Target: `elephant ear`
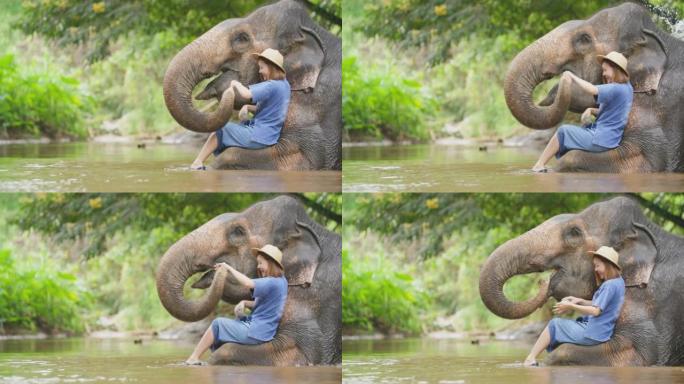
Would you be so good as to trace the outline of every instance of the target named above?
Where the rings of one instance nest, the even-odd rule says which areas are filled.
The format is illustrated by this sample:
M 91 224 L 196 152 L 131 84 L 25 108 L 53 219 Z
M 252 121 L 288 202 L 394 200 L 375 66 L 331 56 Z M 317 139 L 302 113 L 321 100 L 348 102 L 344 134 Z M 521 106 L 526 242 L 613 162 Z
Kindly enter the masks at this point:
M 288 233 L 279 243 L 279 247 L 283 253 L 283 264 L 286 277 L 290 286 L 302 286 L 306 287 L 310 286 L 322 255 L 322 250 L 319 239 L 310 225 L 302 221 L 296 220 L 294 229 Z
M 645 287 L 649 282 L 650 278 L 658 253 L 658 247 L 654 236 L 647 226 L 633 221 L 631 227 L 619 233 L 615 233 L 613 237 L 613 247 L 619 254 L 619 263 L 622 270 L 622 274 L 626 287 Z
M 326 54 L 325 45 L 313 26 L 309 27 L 300 24 L 297 28 L 281 37 L 279 47 L 284 56 L 284 65 L 286 72 L 286 76 L 291 86 L 291 91 L 303 91 L 307 93 L 311 92 L 316 87 Z
M 668 57 L 666 48 L 662 40 L 655 31 L 655 26 L 650 19 L 644 21 L 648 26 L 642 27 L 638 33 L 628 37 L 620 47 L 621 51 L 628 60 L 628 71 L 633 88 L 635 92 L 653 94 L 657 91 L 663 74 L 667 64 Z

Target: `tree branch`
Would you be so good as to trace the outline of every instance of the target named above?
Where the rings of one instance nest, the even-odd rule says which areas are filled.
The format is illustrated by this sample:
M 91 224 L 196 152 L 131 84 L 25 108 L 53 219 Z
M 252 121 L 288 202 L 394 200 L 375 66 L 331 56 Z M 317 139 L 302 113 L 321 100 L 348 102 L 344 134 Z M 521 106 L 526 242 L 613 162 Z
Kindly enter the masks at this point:
M 638 194 L 634 193 L 629 193 L 628 195 L 636 199 L 637 201 L 655 214 L 669 221 L 682 228 L 684 228 L 684 218 L 676 216 L 670 212 L 666 209 L 644 198 Z
M 309 0 L 297 0 L 305 5 L 314 12 L 332 23 L 341 27 L 342 25 L 342 18 L 329 11 L 319 5 L 313 3 Z
M 328 208 L 308 198 L 302 193 L 291 193 L 290 195 L 294 197 L 300 201 L 306 206 L 312 209 L 323 216 L 330 220 L 335 221 L 338 225 L 342 225 L 342 214 L 335 212 Z

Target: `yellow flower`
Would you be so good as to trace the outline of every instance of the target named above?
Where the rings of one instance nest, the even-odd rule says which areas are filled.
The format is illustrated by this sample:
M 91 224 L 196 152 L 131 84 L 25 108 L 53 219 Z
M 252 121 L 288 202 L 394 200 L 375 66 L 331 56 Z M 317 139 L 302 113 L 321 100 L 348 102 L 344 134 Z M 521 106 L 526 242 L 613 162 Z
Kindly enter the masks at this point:
M 426 200 L 425 204 L 428 209 L 435 209 L 439 208 L 439 203 L 438 198 L 434 198 Z
M 102 202 L 100 197 L 96 197 L 98 198 L 89 199 L 89 204 L 92 209 L 98 209 L 102 207 Z
M 92 5 L 92 9 L 94 13 L 103 13 L 105 10 L 105 2 L 103 1 L 101 2 L 95 3 Z
M 445 4 L 441 4 L 443 5 L 438 5 L 434 7 L 434 11 L 437 16 L 445 16 L 447 13 L 447 5 Z

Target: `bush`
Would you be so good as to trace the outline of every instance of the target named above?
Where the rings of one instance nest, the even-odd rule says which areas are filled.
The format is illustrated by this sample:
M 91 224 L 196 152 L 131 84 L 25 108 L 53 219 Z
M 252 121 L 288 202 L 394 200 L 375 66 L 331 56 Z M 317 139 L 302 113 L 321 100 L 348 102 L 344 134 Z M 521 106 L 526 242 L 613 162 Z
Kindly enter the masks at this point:
M 74 78 L 57 74 L 51 67 L 40 69 L 36 67 L 23 68 L 19 66 L 11 53 L 0 57 L 0 129 L 4 130 L 4 134 L 35 135 L 45 134 L 53 137 L 60 136 L 69 136 L 82 137 L 86 135 L 83 116 L 92 107 L 92 100 L 79 89 L 79 81 Z
M 415 286 L 413 279 L 409 274 L 399 271 L 397 266 L 392 264 L 382 253 L 369 253 L 361 256 L 362 251 L 355 249 L 356 254 L 351 257 L 345 248 L 342 252 L 343 267 L 342 318 L 344 327 L 366 330 L 377 330 L 384 333 L 404 332 L 414 334 L 420 333 L 423 329 L 422 322 L 419 316 L 426 306 L 427 295 Z
M 343 110 L 345 134 L 353 139 L 376 138 L 387 138 L 393 140 L 401 140 L 405 139 L 422 140 L 429 138 L 430 134 L 428 123 L 432 118 L 436 104 L 433 99 L 423 92 L 421 82 L 399 71 L 397 66 L 388 63 L 383 69 L 372 65 L 364 65 L 363 70 L 354 55 L 345 55 L 342 63 L 343 81 Z
M 89 298 L 88 293 L 78 287 L 75 276 L 63 271 L 45 256 L 42 263 L 36 263 L 35 258 L 29 258 L 30 262 L 24 265 L 13 258 L 10 250 L 4 249 L 0 251 L 0 321 L 3 327 L 19 328 L 31 330 L 39 329 L 51 333 L 63 331 L 78 333 L 83 331 L 82 313 L 89 307 Z

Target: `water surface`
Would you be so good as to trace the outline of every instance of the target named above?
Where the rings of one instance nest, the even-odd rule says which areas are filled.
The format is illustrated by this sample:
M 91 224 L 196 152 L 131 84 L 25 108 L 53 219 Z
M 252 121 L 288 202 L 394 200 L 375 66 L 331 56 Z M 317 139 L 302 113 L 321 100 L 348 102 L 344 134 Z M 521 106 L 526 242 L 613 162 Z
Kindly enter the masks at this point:
M 71 338 L 65 339 L 31 340 L 0 340 L 0 383 L 93 383 L 97 382 L 172 383 L 194 384 L 205 383 L 243 383 L 247 384 L 276 383 L 317 383 L 328 384 L 339 383 L 341 379 L 341 367 L 277 367 L 185 366 L 180 364 L 192 350 L 193 345 L 189 343 L 160 340 L 145 340 L 140 344 L 135 344 L 132 339 L 93 339 Z
M 376 146 L 343 148 L 343 192 L 643 192 L 676 192 L 684 190 L 684 173 L 627 174 L 573 173 L 556 173 L 538 174 L 528 171 L 542 151 L 533 149 L 490 146 L 484 152 L 477 148 L 437 145 L 410 145 L 406 146 Z
M 192 145 L 175 145 L 156 143 L 146 144 L 145 148 L 138 148 L 137 144 L 79 142 L 75 143 L 21 144 L 0 145 L 0 191 L 27 192 L 239 192 L 333 192 L 341 190 L 341 172 L 335 171 L 260 171 L 256 170 L 208 171 L 190 171 L 189 166 L 199 149 Z
M 552 367 L 524 368 L 521 363 L 531 347 L 528 343 L 505 341 L 483 341 L 478 345 L 472 345 L 469 341 L 424 339 L 366 340 L 343 341 L 343 383 L 440 383 L 445 384 L 468 383 L 517 383 L 534 384 L 541 383 L 577 384 L 648 383 L 650 384 L 684 382 L 684 367 L 620 368 L 596 367 Z

